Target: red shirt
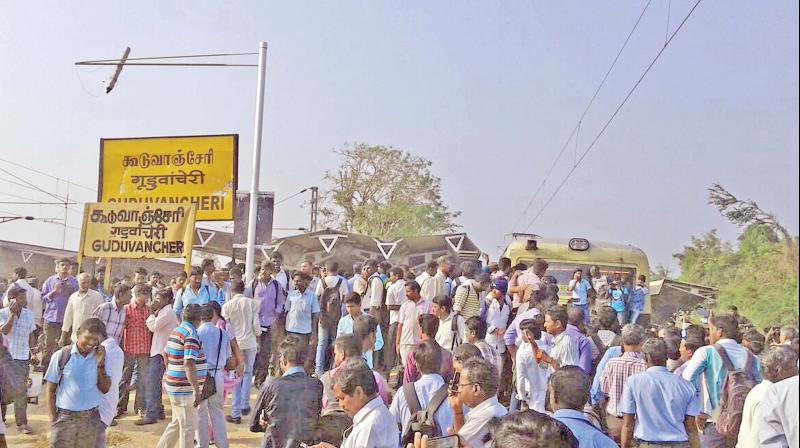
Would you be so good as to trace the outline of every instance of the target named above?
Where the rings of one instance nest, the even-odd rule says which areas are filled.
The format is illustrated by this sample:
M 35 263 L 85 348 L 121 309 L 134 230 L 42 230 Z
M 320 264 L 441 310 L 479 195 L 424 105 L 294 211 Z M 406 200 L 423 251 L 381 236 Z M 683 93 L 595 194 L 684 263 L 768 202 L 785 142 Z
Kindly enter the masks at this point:
M 150 309 L 146 305 L 138 306 L 134 301 L 124 307 L 126 314 L 125 328 L 123 334 L 123 350 L 125 354 L 134 355 L 150 355 L 152 333 L 148 329 L 146 325 L 146 320 L 150 314 Z

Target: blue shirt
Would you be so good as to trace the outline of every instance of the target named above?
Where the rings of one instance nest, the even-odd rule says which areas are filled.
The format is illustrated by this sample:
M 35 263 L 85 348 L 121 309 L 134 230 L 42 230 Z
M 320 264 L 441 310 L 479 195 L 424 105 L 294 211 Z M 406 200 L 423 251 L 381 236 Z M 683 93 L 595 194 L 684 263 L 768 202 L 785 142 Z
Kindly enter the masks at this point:
M 588 304 L 588 292 L 591 288 L 590 284 L 587 280 L 582 278 L 578 283 L 574 279 L 570 281 L 570 286 L 573 286 L 572 293 L 572 303 L 576 305 L 584 305 Z
M 600 389 L 600 380 L 606 366 L 610 359 L 620 356 L 622 352 L 622 346 L 612 346 L 608 347 L 603 357 L 597 365 L 595 374 L 590 392 L 591 402 L 593 404 L 598 404 L 603 394 Z
M 182 291 L 177 296 L 174 301 L 173 308 L 180 320 L 182 320 L 182 311 L 185 306 L 191 304 L 195 304 L 204 305 L 210 302 L 212 296 L 209 287 L 206 285 L 202 285 L 197 293 L 189 286 L 184 287 Z
M 649 368 L 643 373 L 631 375 L 626 381 L 621 398 L 618 404 L 618 409 L 621 413 L 636 416 L 634 435 L 636 439 L 651 442 L 684 442 L 690 440 L 683 424 L 686 416 L 697 416 L 700 412 L 700 404 L 695 394 L 695 388 L 691 383 L 670 372 L 663 366 L 655 366 Z
M 57 385 L 56 400 L 56 408 L 77 412 L 89 410 L 98 407 L 103 395 L 97 386 L 97 363 L 94 350 L 85 357 L 79 353 L 76 343 L 72 345 L 70 359 L 64 367 L 63 371 L 59 372 L 59 362 L 63 348 L 52 355 L 45 377 L 46 381 Z M 110 378 L 109 366 L 106 364 L 106 373 Z M 61 380 L 59 385 L 59 376 Z
M 305 374 L 305 370 L 304 367 L 300 366 L 296 366 L 288 368 L 285 372 L 284 372 L 282 376 L 285 377 L 299 373 L 301 373 Z
M 621 289 L 609 289 L 610 305 L 613 310 L 619 313 L 625 311 L 625 295 Z
M 348 314 L 340 318 L 337 328 L 337 337 L 342 334 L 348 334 L 353 333 L 354 329 L 353 330 L 354 319 Z M 384 343 L 379 325 L 376 330 L 376 340 L 374 348 L 374 352 L 383 348 Z M 373 360 L 372 351 L 363 354 L 363 357 L 371 369 L 373 365 Z M 367 313 L 363 313 L 363 315 L 368 315 Z
M 223 375 L 224 371 L 224 367 L 228 359 L 232 356 L 231 349 L 231 339 L 229 334 L 225 331 L 220 329 L 210 322 L 205 322 L 198 328 L 197 332 L 201 343 L 201 347 L 206 357 L 208 375 L 210 376 L 216 368 L 216 375 Z M 222 341 L 220 346 L 220 337 L 222 337 Z M 217 349 L 219 345 L 219 354 Z
M 286 311 L 285 326 L 286 331 L 307 335 L 312 333 L 313 316 L 319 314 L 320 310 L 319 303 L 315 293 L 309 288 L 302 293 L 298 290 L 291 291 L 288 295 L 284 306 Z
M 618 445 L 610 438 L 595 427 L 582 412 L 570 409 L 561 409 L 554 412 L 552 417 L 567 426 L 578 441 L 580 448 L 618 448 Z

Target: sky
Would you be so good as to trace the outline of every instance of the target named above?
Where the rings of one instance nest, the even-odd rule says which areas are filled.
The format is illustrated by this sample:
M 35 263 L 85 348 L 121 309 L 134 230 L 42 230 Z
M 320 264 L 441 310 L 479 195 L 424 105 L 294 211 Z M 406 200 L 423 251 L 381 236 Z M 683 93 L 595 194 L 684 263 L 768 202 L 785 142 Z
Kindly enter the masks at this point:
M 239 189 L 250 189 L 256 74 L 253 68 L 125 68 L 112 94 L 103 93 L 113 67 L 75 67 L 74 61 L 117 58 L 130 45 L 132 57 L 256 51 L 260 40 L 269 42 L 260 189 L 274 192 L 277 200 L 320 182 L 324 171 L 339 164 L 331 150 L 350 142 L 389 145 L 432 160 L 434 174 L 441 178 L 445 203 L 462 213 L 457 223 L 492 258 L 500 253 L 512 231 L 633 244 L 647 252 L 651 265 L 677 266 L 672 256 L 695 236 L 716 227 L 723 238 L 734 241 L 739 231 L 706 203 L 706 189 L 715 182 L 775 213 L 794 235 L 798 233 L 798 105 L 798 1 L 702 1 L 629 100 L 547 207 L 542 207 L 694 4 L 687 1 L 645 1 L 565 2 L 408 1 L 404 2 L 225 1 L 53 2 L 0 0 L 0 157 L 82 185 L 69 187 L 70 198 L 80 202 L 95 200 L 100 138 L 231 133 L 240 134 Z M 62 246 L 62 225 L 17 221 L 0 225 L 0 238 L 57 247 Z M 306 226 L 308 207 L 300 196 L 277 206 L 274 221 L 277 228 Z M 566 140 L 643 9 L 643 18 L 582 122 L 576 139 Z M 48 195 L 8 183 L 16 180 L 0 172 L 0 201 L 48 200 Z M 0 214 L 20 214 L 63 219 L 64 207 L 0 204 Z M 0 166 L 46 190 L 66 194 L 66 184 L 0 161 Z M 80 235 L 80 203 L 68 210 L 65 247 L 75 249 Z M 533 196 L 566 141 L 566 149 L 538 195 Z M 253 56 L 233 60 L 254 64 Z

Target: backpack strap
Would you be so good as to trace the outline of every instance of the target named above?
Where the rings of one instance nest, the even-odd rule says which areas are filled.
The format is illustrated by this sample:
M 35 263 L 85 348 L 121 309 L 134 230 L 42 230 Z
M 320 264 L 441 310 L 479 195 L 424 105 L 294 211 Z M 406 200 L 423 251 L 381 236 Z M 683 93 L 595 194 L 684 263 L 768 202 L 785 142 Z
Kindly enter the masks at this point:
M 441 406 L 447 398 L 449 393 L 448 386 L 445 382 L 440 388 L 434 395 L 431 399 L 426 408 L 428 415 L 429 422 L 428 423 L 435 427 L 435 421 L 433 417 L 435 413 Z M 445 430 L 448 428 L 439 428 Z
M 714 344 L 713 346 L 721 358 L 724 366 L 728 371 L 728 372 L 732 372 L 736 370 L 732 362 L 724 348 L 719 344 Z
M 69 344 L 61 349 L 61 352 L 59 353 L 58 366 L 58 381 L 57 385 L 60 385 L 63 378 L 63 373 L 64 369 L 68 363 L 71 358 L 71 352 L 73 345 Z
M 422 410 L 421 405 L 419 402 L 414 386 L 413 382 L 402 385 L 402 390 L 411 414 L 413 416 L 418 412 Z

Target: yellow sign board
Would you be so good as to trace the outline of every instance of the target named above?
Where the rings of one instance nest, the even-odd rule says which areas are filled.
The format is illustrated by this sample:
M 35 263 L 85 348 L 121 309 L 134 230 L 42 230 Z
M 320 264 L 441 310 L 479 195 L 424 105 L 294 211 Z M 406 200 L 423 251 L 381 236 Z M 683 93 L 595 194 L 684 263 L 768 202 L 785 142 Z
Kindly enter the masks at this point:
M 79 251 L 80 256 L 115 258 L 175 258 L 186 257 L 188 261 L 191 257 L 196 209 L 194 205 L 165 204 L 161 205 L 106 203 L 86 203 L 82 228 L 81 245 Z
M 238 134 L 225 135 L 115 139 L 101 139 L 99 189 L 98 202 L 137 204 L 148 204 L 155 206 L 174 204 L 194 204 L 197 209 L 197 221 L 232 220 L 237 186 L 238 146 Z

